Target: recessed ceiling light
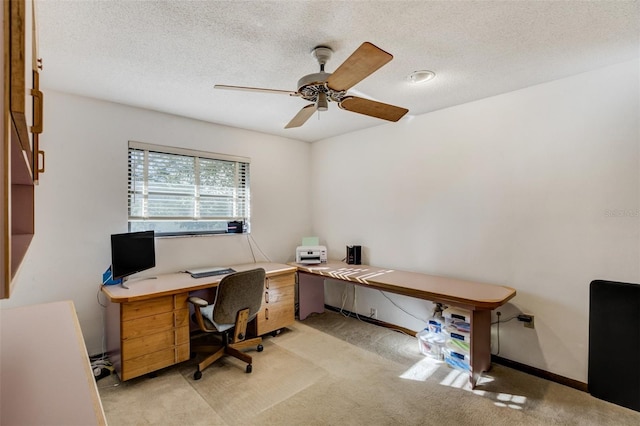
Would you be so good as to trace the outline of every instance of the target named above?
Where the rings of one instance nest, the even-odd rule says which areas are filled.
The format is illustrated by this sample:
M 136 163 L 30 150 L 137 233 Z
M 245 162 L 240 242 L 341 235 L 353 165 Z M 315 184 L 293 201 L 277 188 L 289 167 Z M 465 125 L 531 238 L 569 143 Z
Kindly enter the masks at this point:
M 431 71 L 427 70 L 419 70 L 411 73 L 408 77 L 408 79 L 411 83 L 416 84 L 421 84 L 431 80 L 435 77 L 435 73 Z

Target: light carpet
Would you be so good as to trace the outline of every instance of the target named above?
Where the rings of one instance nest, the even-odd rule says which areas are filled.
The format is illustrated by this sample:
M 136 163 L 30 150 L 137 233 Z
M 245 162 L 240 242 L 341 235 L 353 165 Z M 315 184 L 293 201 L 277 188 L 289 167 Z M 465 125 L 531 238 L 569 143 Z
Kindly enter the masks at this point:
M 227 356 L 205 370 L 201 380 L 193 380 L 194 360 L 159 371 L 155 377 L 142 377 L 121 383 L 114 374 L 99 381 L 98 385 L 107 420 L 111 425 L 386 425 L 640 425 L 640 413 L 592 397 L 586 393 L 495 364 L 472 391 L 467 382 L 467 375 L 419 354 L 416 338 L 327 311 L 296 323 L 276 337 L 265 337 L 263 353 L 253 352 L 253 373 L 245 374 L 243 362 Z

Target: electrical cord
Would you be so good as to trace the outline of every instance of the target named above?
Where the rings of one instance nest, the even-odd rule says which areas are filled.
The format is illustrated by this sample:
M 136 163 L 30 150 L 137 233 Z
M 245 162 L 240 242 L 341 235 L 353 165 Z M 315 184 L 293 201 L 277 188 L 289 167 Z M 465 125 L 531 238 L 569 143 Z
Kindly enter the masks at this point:
M 428 324 L 428 320 L 419 317 L 409 312 L 405 309 L 400 306 L 394 301 L 385 294 L 382 290 L 378 290 L 381 294 L 391 302 L 395 307 L 399 309 L 406 314 L 424 323 L 424 324 Z M 343 316 L 347 317 L 352 316 L 349 314 L 345 314 L 344 310 L 347 298 L 348 285 L 345 285 L 342 297 L 341 306 L 339 311 Z M 357 312 L 357 292 L 356 285 L 353 285 L 354 295 L 352 306 L 352 312 L 358 320 L 363 321 L 359 316 Z M 367 317 L 373 319 L 373 316 Z
M 103 283 L 98 286 L 98 294 L 96 294 L 96 299 L 98 300 L 98 304 L 104 309 L 101 309 L 102 313 L 102 353 L 99 358 L 99 360 L 104 361 L 106 357 L 107 349 L 107 331 L 106 327 L 107 319 L 106 317 L 107 313 L 107 305 L 100 302 L 100 294 L 102 293 L 102 289 Z M 111 365 L 111 363 L 108 364 Z
M 103 284 L 99 284 L 97 293 L 96 295 L 98 304 L 102 307 L 105 308 L 107 307 L 106 304 L 102 304 L 100 300 L 101 288 Z
M 491 323 L 491 325 L 493 325 L 497 324 L 497 352 L 493 355 L 499 355 L 500 351 L 500 322 L 505 323 L 517 318 L 519 314 L 517 314 L 503 321 L 500 320 L 501 314 L 502 313 L 498 311 L 496 314 L 498 318 L 497 321 Z
M 256 259 L 250 239 L 250 234 L 247 234 L 247 242 L 250 249 L 253 260 L 253 263 L 256 263 Z
M 350 316 L 349 315 L 345 315 L 344 310 L 346 302 L 347 297 L 347 293 L 348 287 L 349 286 L 345 285 L 344 288 L 342 295 L 341 301 L 340 314 L 346 317 Z
M 247 241 L 252 254 L 253 260 L 256 264 L 256 260 L 252 245 L 251 246 L 251 241 L 253 242 L 260 253 L 265 258 L 267 262 L 271 262 L 271 261 L 268 256 L 264 253 L 251 234 L 247 234 Z
M 345 311 L 345 307 L 348 295 L 349 284 L 347 284 L 344 288 L 342 295 L 341 301 L 341 305 L 339 313 L 345 317 L 355 316 L 358 320 L 362 321 L 357 312 L 357 297 L 356 286 L 352 284 L 353 290 L 353 299 L 351 311 Z
M 501 313 L 497 312 L 498 320 L 496 321 L 491 323 L 491 325 L 495 325 L 501 323 L 505 323 L 517 318 L 519 316 L 517 315 L 513 316 L 503 321 L 500 320 L 500 317 Z
M 428 320 L 426 320 L 422 318 L 420 318 L 413 314 L 409 312 L 405 309 L 400 306 L 383 292 L 382 290 L 377 290 L 387 299 L 396 307 L 406 314 L 426 324 L 428 324 Z
M 357 292 L 356 287 L 357 286 L 353 285 L 353 312 L 354 312 L 357 319 L 361 321 L 362 321 L 357 312 L 357 302 L 356 298 Z

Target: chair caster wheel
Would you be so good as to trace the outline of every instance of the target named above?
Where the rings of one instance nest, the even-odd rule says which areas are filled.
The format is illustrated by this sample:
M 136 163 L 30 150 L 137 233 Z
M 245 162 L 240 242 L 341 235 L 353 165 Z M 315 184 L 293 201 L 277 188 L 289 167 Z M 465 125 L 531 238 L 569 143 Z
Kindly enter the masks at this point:
M 250 364 L 249 363 L 246 367 L 246 373 L 251 373 L 252 371 L 252 365 Z
M 263 345 L 261 344 L 260 343 L 257 347 L 257 352 L 262 352 L 264 349 Z
M 202 372 L 198 370 L 198 371 L 195 372 L 193 378 L 194 376 L 194 380 L 200 380 L 202 376 Z

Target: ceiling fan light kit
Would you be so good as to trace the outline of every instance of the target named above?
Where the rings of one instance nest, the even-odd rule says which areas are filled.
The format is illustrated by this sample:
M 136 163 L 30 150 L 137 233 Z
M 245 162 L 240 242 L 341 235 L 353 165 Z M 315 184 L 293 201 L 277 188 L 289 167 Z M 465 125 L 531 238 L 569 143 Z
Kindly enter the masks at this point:
M 324 68 L 333 53 L 332 49 L 326 46 L 319 46 L 313 49 L 311 53 L 317 61 L 320 67 L 320 72 L 306 75 L 299 79 L 296 92 L 240 86 L 217 85 L 213 87 L 219 89 L 252 91 L 267 93 L 286 94 L 302 98 L 312 103 L 303 107 L 284 128 L 301 127 L 315 111 L 327 111 L 329 102 L 336 102 L 341 109 L 385 120 L 396 122 L 407 113 L 408 109 L 367 99 L 349 95 L 348 90 L 368 76 L 393 59 L 392 55 L 368 42 L 364 43 L 332 73 L 325 72 Z

